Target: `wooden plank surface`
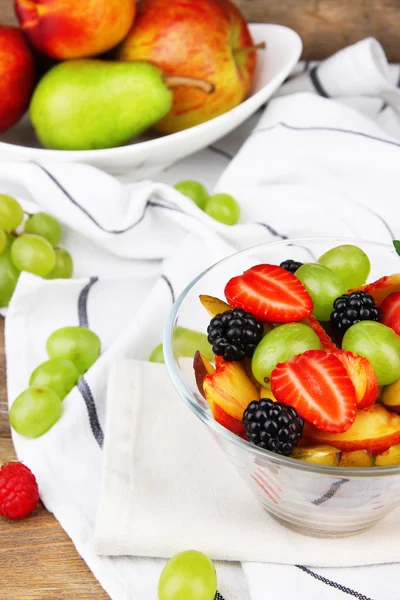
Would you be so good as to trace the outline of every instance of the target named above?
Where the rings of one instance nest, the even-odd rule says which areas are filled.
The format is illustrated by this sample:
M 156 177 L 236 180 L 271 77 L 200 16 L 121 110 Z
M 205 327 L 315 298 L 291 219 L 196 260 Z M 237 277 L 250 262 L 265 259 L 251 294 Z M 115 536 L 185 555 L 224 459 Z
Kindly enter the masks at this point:
M 13 522 L 0 518 L 0 600 L 105 600 L 109 597 L 102 589 L 76 551 L 71 541 L 53 516 L 41 504 L 28 519 Z M 4 351 L 3 319 L 0 317 L 0 463 L 16 459 L 11 440 L 7 414 L 5 360 Z
M 400 62 L 399 30 L 400 26 L 400 5 L 398 0 L 234 0 L 249 22 L 266 22 L 283 24 L 295 29 L 302 37 L 304 44 L 303 58 L 308 59 L 320 59 L 330 55 L 337 50 L 368 36 L 376 37 L 384 47 L 389 59 L 394 62 Z M 16 22 L 13 7 L 13 0 L 0 0 L 0 23 L 7 23 L 11 24 Z

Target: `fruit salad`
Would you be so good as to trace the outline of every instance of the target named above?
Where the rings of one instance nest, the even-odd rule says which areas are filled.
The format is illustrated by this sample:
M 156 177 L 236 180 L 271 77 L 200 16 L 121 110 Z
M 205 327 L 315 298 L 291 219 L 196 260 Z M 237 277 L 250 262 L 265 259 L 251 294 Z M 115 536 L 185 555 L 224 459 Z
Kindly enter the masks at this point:
M 371 266 L 368 256 L 358 246 L 346 244 L 331 249 L 313 263 L 304 264 L 288 259 L 279 265 L 257 264 L 225 282 L 225 300 L 201 294 L 200 301 L 211 317 L 207 332 L 213 355 L 207 357 L 198 350 L 195 355 L 193 365 L 197 385 L 217 422 L 249 443 L 271 452 L 316 464 L 345 467 L 380 467 L 400 464 L 400 272 L 367 284 Z

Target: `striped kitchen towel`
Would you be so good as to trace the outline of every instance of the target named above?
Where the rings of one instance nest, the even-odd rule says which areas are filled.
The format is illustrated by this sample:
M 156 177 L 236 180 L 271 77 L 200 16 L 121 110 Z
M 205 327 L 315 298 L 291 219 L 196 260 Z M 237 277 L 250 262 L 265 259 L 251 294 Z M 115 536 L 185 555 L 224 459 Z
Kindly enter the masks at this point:
M 398 208 L 400 137 L 399 67 L 388 67 L 381 46 L 371 38 L 342 51 L 324 63 L 306 68 L 285 84 L 265 110 L 211 148 L 187 158 L 160 175 L 156 181 L 127 184 L 86 165 L 0 164 L 0 189 L 15 194 L 29 211 L 48 210 L 64 223 L 64 244 L 70 249 L 77 267 L 72 281 L 47 281 L 23 273 L 6 317 L 6 342 L 9 403 L 26 387 L 31 370 L 45 358 L 45 338 L 59 326 L 79 324 L 93 328 L 101 337 L 103 354 L 65 400 L 62 419 L 47 434 L 34 441 L 13 434 L 18 455 L 36 474 L 45 506 L 54 513 L 105 590 L 115 600 L 148 600 L 156 597 L 157 580 L 164 561 L 154 558 L 98 556 L 94 544 L 96 517 L 101 496 L 107 416 L 106 383 L 110 364 L 123 358 L 146 360 L 154 346 L 161 341 L 163 326 L 174 299 L 187 282 L 207 266 L 238 249 L 273 240 L 314 235 L 354 237 L 389 242 L 400 235 L 400 215 Z M 285 600 L 296 598 L 338 600 L 346 595 L 361 600 L 399 600 L 395 547 L 387 566 L 360 566 L 355 553 L 351 568 L 337 568 L 339 562 L 304 564 L 300 554 L 296 565 L 218 563 L 219 600 L 264 600 L 269 597 Z M 184 178 L 198 179 L 217 190 L 234 194 L 242 205 L 241 223 L 231 228 L 215 222 L 168 185 Z M 112 511 L 118 508 L 119 496 L 116 488 Z M 372 547 L 370 565 L 375 562 Z

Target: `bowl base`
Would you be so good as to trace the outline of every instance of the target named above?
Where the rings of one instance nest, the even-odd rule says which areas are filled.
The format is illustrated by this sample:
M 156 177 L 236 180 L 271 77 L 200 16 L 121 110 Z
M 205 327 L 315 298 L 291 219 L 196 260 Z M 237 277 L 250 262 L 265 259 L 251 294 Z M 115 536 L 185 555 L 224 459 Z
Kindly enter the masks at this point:
M 324 538 L 344 538 L 359 534 L 370 528 L 374 523 L 370 524 L 367 526 L 355 529 L 341 530 L 332 530 L 320 529 L 316 527 L 311 527 L 305 524 L 303 525 L 299 523 L 297 524 L 286 520 L 278 516 L 267 510 L 268 513 L 277 521 L 282 525 L 291 530 L 309 537 Z

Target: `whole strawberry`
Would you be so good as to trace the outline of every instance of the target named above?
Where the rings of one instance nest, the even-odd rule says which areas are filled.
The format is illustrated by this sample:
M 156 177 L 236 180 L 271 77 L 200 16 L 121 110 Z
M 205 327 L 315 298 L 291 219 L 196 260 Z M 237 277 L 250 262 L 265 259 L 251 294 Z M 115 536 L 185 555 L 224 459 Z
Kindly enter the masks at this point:
M 13 462 L 4 465 L 0 469 L 0 515 L 10 519 L 20 519 L 29 515 L 34 509 L 38 503 L 39 497 L 38 485 L 34 476 L 28 467 L 18 462 Z

